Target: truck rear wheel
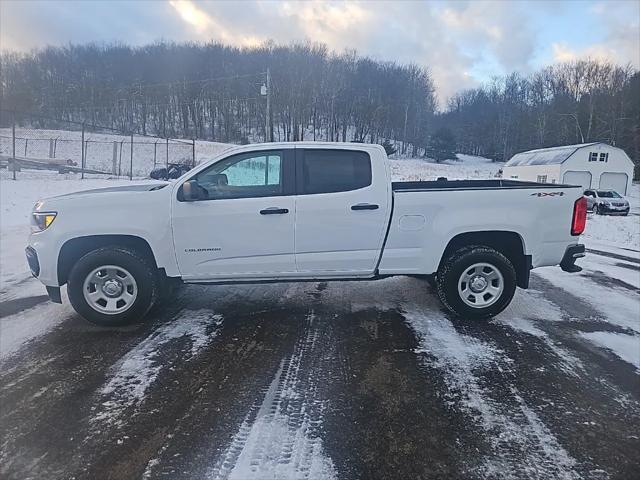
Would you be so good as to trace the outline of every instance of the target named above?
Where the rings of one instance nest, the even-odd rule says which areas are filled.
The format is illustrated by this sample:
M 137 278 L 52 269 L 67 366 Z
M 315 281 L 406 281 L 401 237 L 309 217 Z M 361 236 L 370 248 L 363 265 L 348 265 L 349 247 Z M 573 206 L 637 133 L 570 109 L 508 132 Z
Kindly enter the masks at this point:
M 149 261 L 133 250 L 121 247 L 106 247 L 89 252 L 78 260 L 71 270 L 68 281 L 68 295 L 73 308 L 88 321 L 103 326 L 118 326 L 132 323 L 144 317 L 153 305 L 158 294 L 158 275 Z
M 513 264 L 501 253 L 489 247 L 483 246 L 466 246 L 454 252 L 444 260 L 437 274 L 437 291 L 440 299 L 447 309 L 462 318 L 479 319 L 485 319 L 496 315 L 506 308 L 512 300 L 516 287 L 516 274 Z

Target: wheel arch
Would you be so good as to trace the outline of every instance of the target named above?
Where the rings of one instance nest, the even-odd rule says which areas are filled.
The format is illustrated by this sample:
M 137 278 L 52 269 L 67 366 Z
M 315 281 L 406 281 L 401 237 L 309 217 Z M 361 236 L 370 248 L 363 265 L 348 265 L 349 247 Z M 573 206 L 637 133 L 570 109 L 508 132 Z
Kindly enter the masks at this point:
M 509 231 L 495 231 L 478 231 L 461 233 L 453 237 L 444 249 L 440 262 L 440 266 L 453 252 L 463 247 L 473 245 L 480 245 L 489 247 L 494 249 L 501 253 L 511 261 L 515 268 L 517 285 L 522 288 L 527 288 L 529 283 L 529 279 L 532 262 L 530 255 L 526 255 L 525 244 L 523 238 L 517 232 Z
M 132 249 L 150 261 L 154 268 L 158 268 L 156 260 L 152 249 L 149 243 L 144 238 L 133 235 L 113 235 L 94 235 L 78 237 L 68 240 L 63 244 L 58 255 L 57 270 L 58 282 L 60 286 L 64 285 L 67 281 L 70 272 L 76 262 L 85 255 L 90 252 L 97 249 L 107 247 L 123 247 Z

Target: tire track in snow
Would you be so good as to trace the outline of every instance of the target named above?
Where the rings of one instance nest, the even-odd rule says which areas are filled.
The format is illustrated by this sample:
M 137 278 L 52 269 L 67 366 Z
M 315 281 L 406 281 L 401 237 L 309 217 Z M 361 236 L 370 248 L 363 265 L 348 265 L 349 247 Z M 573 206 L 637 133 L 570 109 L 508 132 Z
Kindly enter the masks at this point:
M 211 479 L 260 479 L 264 478 L 293 479 L 333 479 L 337 476 L 333 461 L 324 454 L 320 431 L 326 404 L 319 397 L 319 389 L 322 385 L 326 369 L 323 360 L 324 355 L 317 351 L 318 329 L 314 327 L 314 313 L 307 317 L 306 334 L 298 340 L 290 357 L 282 360 L 278 370 L 260 402 L 256 402 L 247 414 L 240 427 L 208 476 Z
M 194 358 L 200 351 L 211 343 L 216 336 L 222 324 L 222 316 L 206 309 L 194 311 L 186 309 L 173 320 L 155 330 L 122 357 L 112 370 L 111 379 L 99 390 L 100 406 L 92 408 L 97 411 L 91 419 L 94 428 L 104 425 L 111 426 L 122 426 L 124 413 L 141 405 L 148 389 L 157 379 L 161 372 L 175 362 L 183 360 L 182 351 L 173 352 L 173 359 L 165 357 L 168 344 L 182 338 L 187 339 L 191 342 L 187 360 Z
M 536 413 L 528 406 L 515 387 L 509 386 L 509 401 L 496 401 L 491 398 L 488 389 L 484 387 L 477 373 L 493 370 L 500 372 L 510 369 L 510 359 L 498 348 L 473 337 L 459 333 L 445 317 L 427 316 L 418 311 L 408 310 L 403 314 L 421 342 L 417 353 L 426 353 L 434 358 L 436 367 L 442 371 L 449 389 L 448 394 L 461 401 L 462 405 L 473 415 L 485 431 L 493 454 L 476 468 L 481 476 L 496 478 L 548 478 L 571 479 L 580 477 L 574 467 L 576 463 Z

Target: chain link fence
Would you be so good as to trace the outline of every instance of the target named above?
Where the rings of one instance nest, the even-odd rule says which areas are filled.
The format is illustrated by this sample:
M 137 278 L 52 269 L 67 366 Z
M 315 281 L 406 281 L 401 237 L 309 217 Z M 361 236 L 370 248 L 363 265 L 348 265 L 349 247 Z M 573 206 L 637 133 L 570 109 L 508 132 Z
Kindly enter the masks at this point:
M 0 168 L 8 168 L 12 173 L 12 177 L 18 179 L 20 170 L 27 169 L 53 170 L 62 173 L 76 173 L 83 178 L 87 175 L 106 175 L 112 177 L 138 178 L 148 177 L 152 170 L 159 167 L 167 167 L 171 164 L 181 164 L 191 167 L 197 164 L 197 145 L 202 153 L 214 152 L 220 148 L 207 148 L 207 142 L 159 137 L 148 135 L 125 135 L 109 129 L 92 125 L 55 120 L 56 129 L 35 128 L 30 125 L 43 123 L 40 118 L 20 115 L 20 121 L 16 120 L 17 116 L 11 112 L 2 112 L 2 125 L 0 129 Z

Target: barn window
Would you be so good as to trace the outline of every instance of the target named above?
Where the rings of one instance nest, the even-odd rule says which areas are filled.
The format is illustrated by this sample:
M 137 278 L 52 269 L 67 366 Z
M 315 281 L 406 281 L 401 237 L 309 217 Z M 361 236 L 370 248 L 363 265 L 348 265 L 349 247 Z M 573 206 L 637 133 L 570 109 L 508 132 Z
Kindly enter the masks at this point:
M 589 161 L 592 162 L 597 161 L 598 159 L 598 153 L 596 152 L 591 152 L 589 157 Z
M 603 162 L 608 162 L 608 153 L 600 153 L 600 161 Z
M 538 175 L 537 178 L 537 182 L 540 183 L 547 183 L 547 175 Z

